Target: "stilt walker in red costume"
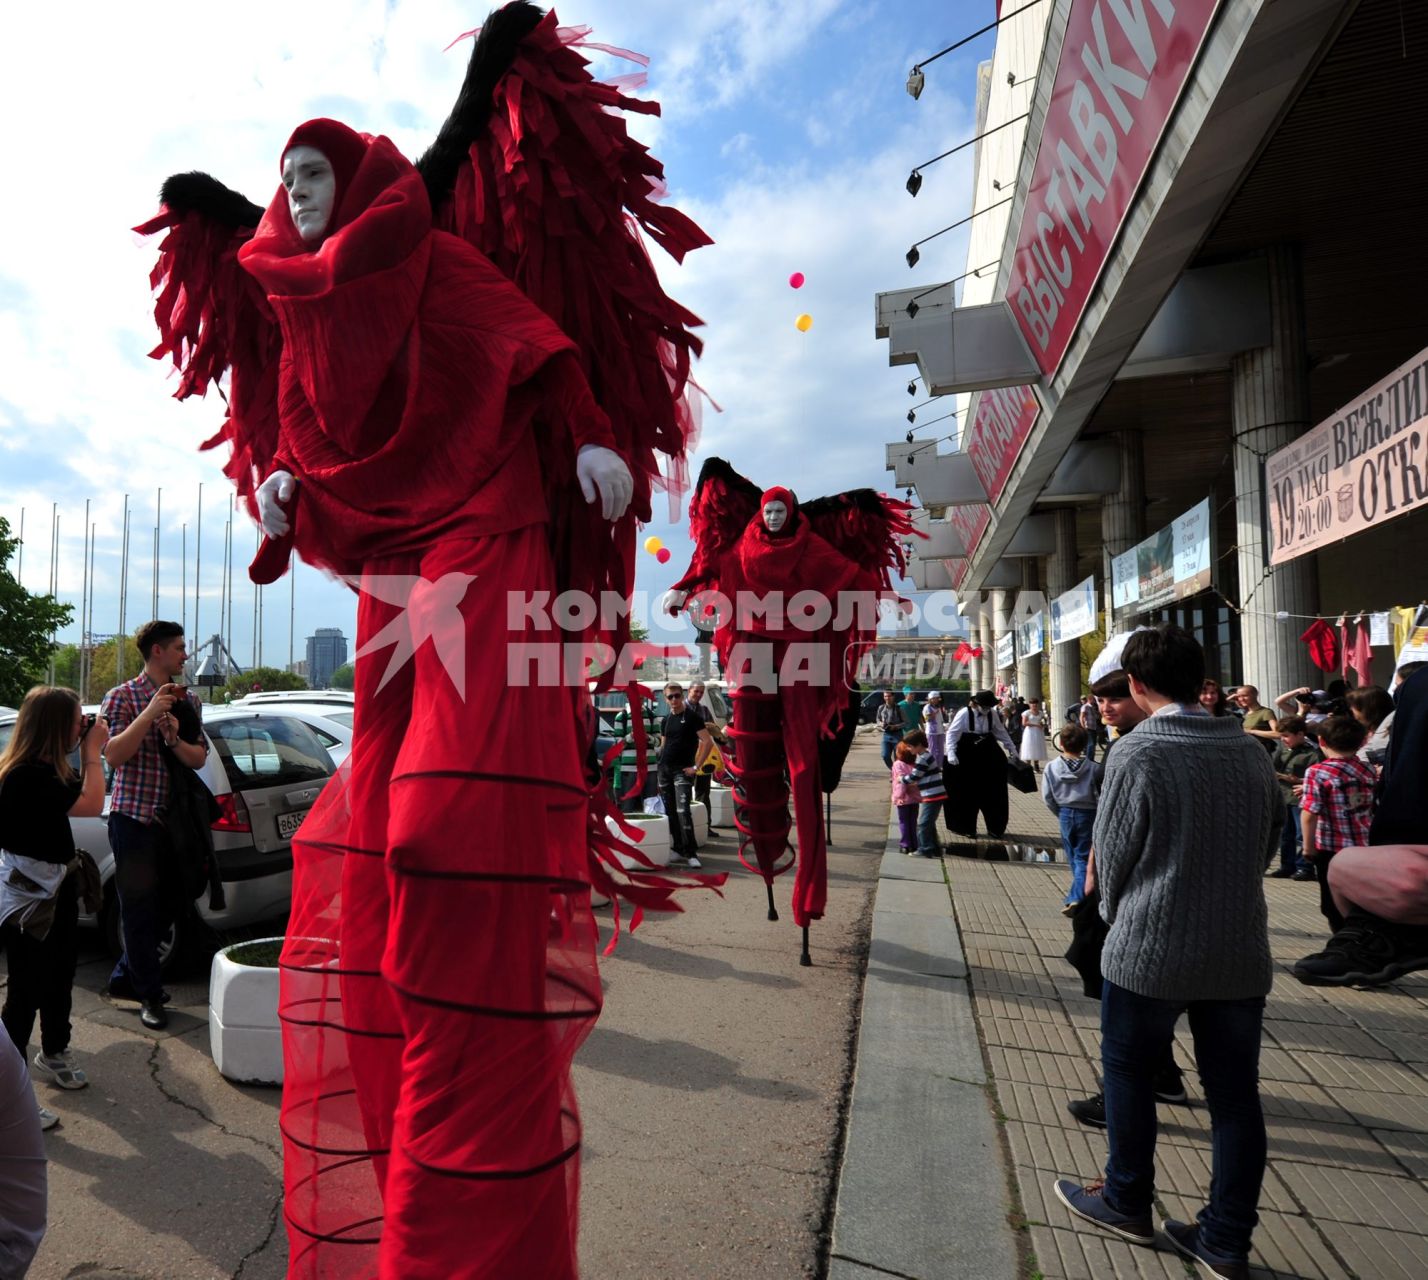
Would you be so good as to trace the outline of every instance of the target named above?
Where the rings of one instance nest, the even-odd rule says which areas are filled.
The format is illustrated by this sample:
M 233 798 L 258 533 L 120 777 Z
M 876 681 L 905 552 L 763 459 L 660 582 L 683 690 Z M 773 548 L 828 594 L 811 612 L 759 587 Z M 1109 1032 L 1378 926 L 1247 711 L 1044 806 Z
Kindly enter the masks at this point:
M 575 1276 L 580 1131 L 569 1064 L 601 1009 L 590 886 L 643 907 L 670 909 L 680 881 L 655 874 L 621 878 L 604 820 L 611 807 L 588 757 L 592 736 L 586 681 L 542 682 L 532 646 L 627 641 L 627 614 L 572 635 L 544 630 L 524 603 L 564 591 L 630 593 L 637 522 L 649 519 L 652 489 L 679 490 L 694 426 L 686 396 L 697 319 L 663 294 L 637 231 L 641 226 L 676 258 L 709 241 L 688 218 L 654 203 L 662 171 L 612 110 L 658 111 L 592 79 L 576 49 L 585 35 L 520 2 L 495 13 L 480 34 L 459 100 L 433 148 L 413 167 L 389 142 L 323 119 L 300 126 L 282 150 L 282 184 L 265 212 L 201 173 L 170 178 L 148 232 L 167 230 L 156 272 L 160 348 L 181 371 L 181 399 L 229 374 L 226 468 L 268 536 L 250 573 L 260 582 L 278 577 L 292 552 L 360 587 L 355 739 L 348 765 L 326 789 L 295 840 L 293 906 L 283 958 L 285 1194 L 292 1278 L 567 1280 Z M 531 725 L 541 726 L 539 759 L 529 759 Z
M 689 569 L 665 597 L 664 607 L 674 614 L 691 605 L 697 622 L 712 613 L 717 623 L 713 641 L 733 698 L 732 750 L 726 764 L 734 780 L 735 822 L 740 835 L 739 859 L 767 883 L 769 920 L 778 920 L 773 894 L 773 879 L 796 866 L 792 901 L 794 921 L 803 930 L 801 964 L 809 965 L 809 923 L 823 916 L 827 895 L 826 832 L 822 801 L 825 776 L 836 777 L 851 743 L 850 703 L 857 697 L 857 662 L 874 642 L 880 601 L 895 600 L 890 573 L 906 569 L 902 540 L 912 532 L 907 505 L 864 488 L 800 505 L 792 491 L 780 486 L 762 492 L 721 458 L 705 463 L 688 512 L 696 550 Z

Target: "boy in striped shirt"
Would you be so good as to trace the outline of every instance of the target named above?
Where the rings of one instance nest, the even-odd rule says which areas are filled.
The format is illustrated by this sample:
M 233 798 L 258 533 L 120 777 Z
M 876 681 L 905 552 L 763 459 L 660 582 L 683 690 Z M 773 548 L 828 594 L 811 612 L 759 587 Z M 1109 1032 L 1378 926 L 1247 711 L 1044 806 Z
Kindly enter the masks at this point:
M 918 754 L 910 780 L 918 789 L 921 799 L 917 826 L 918 856 L 929 858 L 940 858 L 941 851 L 936 829 L 936 817 L 946 798 L 941 763 L 933 757 L 926 734 L 919 729 L 905 735 L 902 741 L 916 750 Z

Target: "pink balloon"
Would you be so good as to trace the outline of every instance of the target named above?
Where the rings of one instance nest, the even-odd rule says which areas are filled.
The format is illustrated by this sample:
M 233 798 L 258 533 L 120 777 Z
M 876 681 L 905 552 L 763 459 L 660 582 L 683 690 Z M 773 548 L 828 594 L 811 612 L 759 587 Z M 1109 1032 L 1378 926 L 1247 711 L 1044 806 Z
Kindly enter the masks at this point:
M 657 561 L 662 564 L 667 563 L 671 558 L 671 551 L 667 548 L 661 548 L 656 554 Z
M 797 289 L 801 288 L 805 282 L 805 277 L 804 273 L 796 271 L 790 275 L 788 283 L 792 288 Z

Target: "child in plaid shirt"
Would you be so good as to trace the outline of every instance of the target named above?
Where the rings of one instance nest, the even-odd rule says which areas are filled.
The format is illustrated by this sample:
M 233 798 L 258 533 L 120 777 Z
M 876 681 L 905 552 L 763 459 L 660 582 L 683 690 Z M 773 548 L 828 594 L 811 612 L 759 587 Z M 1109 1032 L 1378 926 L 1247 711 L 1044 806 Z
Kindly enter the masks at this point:
M 1372 817 L 1376 774 L 1372 767 L 1356 756 L 1368 734 L 1367 726 L 1348 716 L 1330 716 L 1321 723 L 1318 741 L 1325 760 L 1310 766 L 1304 774 L 1301 814 L 1304 855 L 1313 861 L 1320 888 L 1321 910 L 1336 933 L 1345 923 L 1334 903 L 1329 890 L 1327 873 L 1329 861 L 1343 848 L 1367 845 Z

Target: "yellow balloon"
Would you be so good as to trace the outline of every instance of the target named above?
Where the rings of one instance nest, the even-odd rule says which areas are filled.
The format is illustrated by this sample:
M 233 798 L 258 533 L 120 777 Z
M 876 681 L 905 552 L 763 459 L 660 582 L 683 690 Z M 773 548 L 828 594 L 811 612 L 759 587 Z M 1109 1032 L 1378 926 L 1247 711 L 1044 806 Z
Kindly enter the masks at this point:
M 645 540 L 643 544 L 644 550 L 648 553 L 655 554 L 662 549 L 663 544 L 660 538 L 652 535 Z
M 805 333 L 809 331 L 813 324 L 813 319 L 811 315 L 805 313 L 798 316 L 795 323 L 797 329 L 801 332 Z

